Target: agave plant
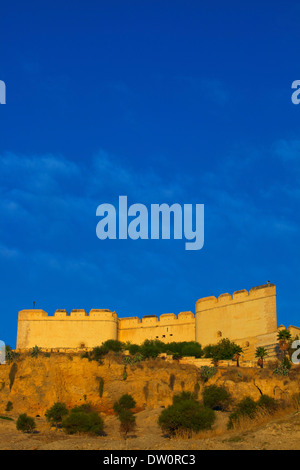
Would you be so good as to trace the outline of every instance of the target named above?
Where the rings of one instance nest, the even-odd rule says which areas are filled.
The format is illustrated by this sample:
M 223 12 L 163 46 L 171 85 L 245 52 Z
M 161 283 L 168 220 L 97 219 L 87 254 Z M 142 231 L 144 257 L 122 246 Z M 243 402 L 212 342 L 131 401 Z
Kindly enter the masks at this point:
M 31 357 L 36 357 L 38 356 L 40 352 L 40 349 L 37 345 L 33 347 L 31 351 Z

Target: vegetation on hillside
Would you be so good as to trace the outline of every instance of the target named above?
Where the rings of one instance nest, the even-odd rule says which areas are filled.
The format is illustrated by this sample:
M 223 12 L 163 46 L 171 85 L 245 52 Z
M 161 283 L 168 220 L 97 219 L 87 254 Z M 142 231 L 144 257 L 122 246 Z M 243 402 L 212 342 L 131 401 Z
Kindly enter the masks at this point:
M 211 428 L 216 419 L 215 412 L 210 408 L 204 406 L 204 405 L 197 401 L 196 396 L 187 392 L 183 392 L 180 394 L 174 395 L 173 400 L 173 404 L 163 410 L 158 419 L 158 423 L 162 430 L 170 436 L 173 436 L 179 433 L 186 433 L 189 437 L 194 432 L 198 432 L 201 430 L 207 430 Z
M 136 405 L 134 398 L 129 394 L 125 394 L 116 402 L 115 402 L 113 407 L 115 412 L 117 415 L 120 422 L 120 432 L 126 440 L 129 432 L 133 432 L 136 426 L 136 419 L 134 414 L 132 410 Z

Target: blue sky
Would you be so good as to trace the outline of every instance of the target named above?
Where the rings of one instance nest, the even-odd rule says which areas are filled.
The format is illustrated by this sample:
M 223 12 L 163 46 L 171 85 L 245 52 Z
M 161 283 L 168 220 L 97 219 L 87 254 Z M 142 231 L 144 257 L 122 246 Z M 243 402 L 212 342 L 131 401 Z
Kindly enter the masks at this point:
M 0 107 L 0 260 L 1 278 L 0 339 L 15 346 L 18 311 L 35 305 L 52 314 L 58 308 L 110 308 L 122 316 L 157 314 L 193 310 L 197 298 L 253 287 L 269 280 L 277 285 L 278 323 L 299 325 L 299 296 L 300 107 L 291 103 L 291 83 L 300 78 L 299 62 L 300 50 L 300 2 L 268 1 L 245 2 L 163 1 L 78 1 L 8 2 L 1 6 L 0 31 L 0 77 L 7 85 L 7 104 Z M 205 245 L 201 251 L 184 251 L 184 241 L 150 240 L 99 240 L 96 236 L 96 207 L 102 203 L 117 204 L 119 195 L 128 195 L 128 203 L 205 203 Z

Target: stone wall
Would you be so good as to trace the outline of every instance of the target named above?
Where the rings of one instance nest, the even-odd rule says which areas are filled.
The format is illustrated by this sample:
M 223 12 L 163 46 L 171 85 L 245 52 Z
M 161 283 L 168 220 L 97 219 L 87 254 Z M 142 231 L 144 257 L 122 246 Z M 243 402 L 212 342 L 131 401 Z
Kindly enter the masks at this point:
M 277 329 L 276 310 L 276 289 L 274 285 L 269 284 L 253 288 L 249 292 L 245 290 L 234 292 L 232 296 L 228 294 L 223 294 L 218 297 L 208 297 L 198 300 L 196 304 L 196 315 L 189 311 L 179 313 L 178 317 L 172 313 L 159 316 L 153 315 L 145 316 L 141 319 L 137 317 L 123 318 L 118 318 L 116 313 L 106 309 L 97 310 L 93 309 L 88 314 L 83 310 L 74 310 L 69 314 L 64 310 L 57 310 L 53 316 L 49 315 L 44 310 L 32 309 L 19 312 L 17 340 L 17 349 L 30 349 L 36 345 L 44 349 L 77 349 L 92 348 L 101 344 L 108 339 L 112 339 L 139 344 L 148 339 L 153 340 L 157 339 L 164 342 L 197 341 L 203 346 L 216 343 L 223 338 L 228 338 L 235 341 L 245 349 L 245 359 L 253 358 L 255 345 L 263 346 L 274 343 L 274 335 Z

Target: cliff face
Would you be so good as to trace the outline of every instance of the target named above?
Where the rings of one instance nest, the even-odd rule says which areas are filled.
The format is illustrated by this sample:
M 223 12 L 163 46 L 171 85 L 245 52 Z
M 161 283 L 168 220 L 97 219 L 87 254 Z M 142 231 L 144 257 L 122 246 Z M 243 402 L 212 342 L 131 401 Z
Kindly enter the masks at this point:
M 0 365 L 0 412 L 4 411 L 8 401 L 12 402 L 15 413 L 27 412 L 32 415 L 43 415 L 48 408 L 58 401 L 65 402 L 69 408 L 87 402 L 92 403 L 97 410 L 108 414 L 112 413 L 113 403 L 125 393 L 131 393 L 137 402 L 137 411 L 171 405 L 173 394 L 184 390 L 189 391 L 202 390 L 204 385 L 200 375 L 200 369 L 194 366 L 185 364 L 171 363 L 161 360 L 146 361 L 135 365 L 126 365 L 126 371 L 120 359 L 106 357 L 102 365 L 87 359 L 82 359 L 78 356 L 70 356 L 62 354 L 52 354 L 51 357 L 40 356 L 36 358 L 26 357 L 21 358 L 13 364 Z M 236 400 L 240 400 L 244 396 L 249 395 L 257 400 L 262 393 L 279 398 L 288 398 L 299 391 L 300 381 L 300 374 L 296 372 L 291 379 L 282 378 L 273 376 L 271 372 L 266 370 L 230 368 L 226 370 L 220 370 L 207 384 L 224 384 Z

